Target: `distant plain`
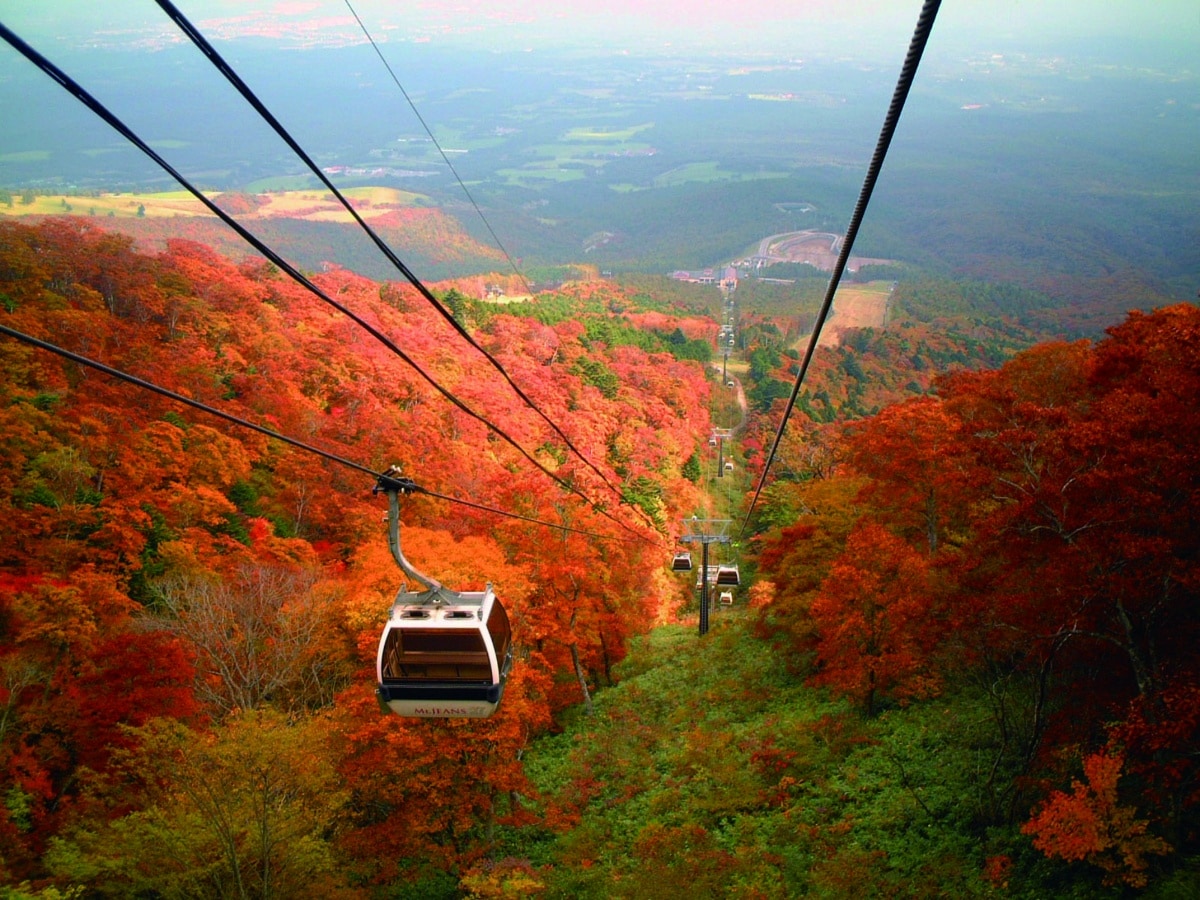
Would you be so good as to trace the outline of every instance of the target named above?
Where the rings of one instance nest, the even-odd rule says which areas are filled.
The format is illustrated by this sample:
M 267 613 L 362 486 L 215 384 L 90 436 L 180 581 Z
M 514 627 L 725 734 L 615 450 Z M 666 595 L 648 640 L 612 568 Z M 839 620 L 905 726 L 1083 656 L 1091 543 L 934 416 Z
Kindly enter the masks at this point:
M 377 61 L 361 46 L 298 53 L 233 42 L 230 59 L 305 148 L 341 187 L 392 187 L 412 206 L 436 208 L 457 219 L 479 245 L 496 246 L 488 226 L 522 266 L 590 262 L 606 271 L 651 273 L 724 264 L 767 235 L 803 229 L 842 232 L 853 208 L 895 79 L 896 70 L 835 59 L 808 60 L 456 51 L 412 44 L 393 60 L 436 145 Z M 1183 69 L 1107 65 L 1100 58 L 1017 56 L 955 59 L 920 72 L 854 252 L 898 261 L 923 271 L 1011 282 L 1046 291 L 1068 304 L 1101 302 L 1118 284 L 1128 305 L 1152 305 L 1195 297 L 1200 282 L 1200 176 L 1194 163 L 1200 132 L 1198 75 Z M 190 48 L 174 47 L 152 53 L 97 51 L 79 58 L 75 75 L 204 190 L 249 192 L 320 189 L 318 182 Z M 25 99 L 0 144 L 0 189 L 79 197 L 71 212 L 127 215 L 129 202 L 83 199 L 92 193 L 177 191 L 177 185 L 31 66 L 9 54 L 0 59 L 0 104 Z M 412 247 L 412 253 L 438 277 L 495 267 L 494 252 L 439 262 L 435 247 Z M 345 264 L 379 278 L 387 269 L 352 250 Z M 9 211 L 63 213 L 59 207 Z

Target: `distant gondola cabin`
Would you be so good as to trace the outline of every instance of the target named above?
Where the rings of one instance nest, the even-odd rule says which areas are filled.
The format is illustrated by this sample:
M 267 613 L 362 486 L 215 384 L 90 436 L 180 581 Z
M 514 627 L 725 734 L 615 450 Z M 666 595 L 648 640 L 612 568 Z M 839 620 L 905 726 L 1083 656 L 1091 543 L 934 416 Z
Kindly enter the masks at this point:
M 716 581 L 717 585 L 740 585 L 740 573 L 737 565 L 720 565 L 717 570 Z

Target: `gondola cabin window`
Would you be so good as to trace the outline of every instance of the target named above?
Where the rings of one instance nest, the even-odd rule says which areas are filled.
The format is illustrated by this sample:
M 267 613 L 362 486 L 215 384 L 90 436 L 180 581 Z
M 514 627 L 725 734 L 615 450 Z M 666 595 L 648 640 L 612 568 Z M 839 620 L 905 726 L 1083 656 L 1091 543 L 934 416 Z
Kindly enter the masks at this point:
M 483 638 L 478 631 L 452 631 L 425 629 L 393 629 L 389 635 L 389 645 L 385 651 L 384 678 L 430 681 L 460 681 L 492 683 L 493 675 L 489 655 Z
M 503 661 L 511 654 L 511 627 L 506 612 L 497 601 L 492 607 L 487 620 L 487 629 L 492 641 L 497 660 L 503 665 Z

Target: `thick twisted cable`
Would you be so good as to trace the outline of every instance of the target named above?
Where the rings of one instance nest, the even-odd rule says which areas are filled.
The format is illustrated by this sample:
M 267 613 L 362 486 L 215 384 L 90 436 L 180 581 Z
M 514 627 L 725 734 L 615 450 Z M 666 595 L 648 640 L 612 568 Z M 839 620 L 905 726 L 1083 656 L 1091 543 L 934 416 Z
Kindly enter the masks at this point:
M 876 183 L 940 6 L 940 0 L 925 0 L 890 104 L 856 205 L 852 215 L 804 356 L 779 426 L 739 533 L 739 537 L 744 535 L 769 473 L 789 418 L 792 412 L 816 349 L 821 331 L 830 312 L 836 291 Z

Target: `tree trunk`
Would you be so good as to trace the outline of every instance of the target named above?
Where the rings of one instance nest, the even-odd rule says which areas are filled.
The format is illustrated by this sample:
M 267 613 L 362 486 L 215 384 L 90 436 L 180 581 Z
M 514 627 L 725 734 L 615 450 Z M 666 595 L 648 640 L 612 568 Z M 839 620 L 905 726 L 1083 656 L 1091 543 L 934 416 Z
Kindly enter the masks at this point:
M 587 682 L 586 677 L 581 664 L 577 646 L 575 643 L 570 643 L 569 648 L 576 675 L 580 685 L 587 716 L 593 716 L 593 707 Z

